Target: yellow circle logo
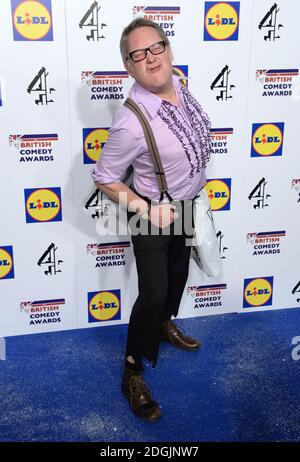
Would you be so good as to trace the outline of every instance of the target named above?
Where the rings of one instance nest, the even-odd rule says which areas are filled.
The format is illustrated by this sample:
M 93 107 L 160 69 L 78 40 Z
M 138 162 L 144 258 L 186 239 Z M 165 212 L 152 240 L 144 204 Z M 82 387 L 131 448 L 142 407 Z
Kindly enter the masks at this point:
M 13 264 L 13 262 L 11 256 L 5 249 L 1 248 L 0 249 L 0 279 L 5 278 L 10 272 L 12 268 Z
M 219 180 L 211 180 L 206 183 L 205 188 L 210 202 L 211 210 L 215 211 L 223 209 L 229 209 L 230 193 L 230 189 L 228 185 L 225 181 Z
M 50 30 L 51 24 L 51 16 L 47 8 L 43 4 L 38 1 L 30 0 L 21 3 L 17 6 L 13 14 L 13 19 L 14 25 L 19 34 L 25 38 L 29 40 L 39 40 L 46 36 Z
M 61 208 L 61 203 L 59 198 L 57 194 L 53 191 L 49 189 L 37 189 L 31 193 L 28 197 L 26 201 L 26 210 L 29 216 L 35 221 L 41 221 L 41 222 L 53 220 L 60 212 Z
M 181 77 L 180 81 L 183 85 L 187 86 L 187 79 L 184 77 L 188 77 L 184 74 L 184 72 L 181 68 L 174 66 L 173 67 L 173 74 L 177 76 Z
M 86 136 L 84 143 L 84 149 L 86 154 L 92 161 L 97 162 L 99 159 L 101 155 L 102 150 L 108 138 L 108 130 L 106 129 L 96 129 L 92 131 Z
M 255 151 L 260 155 L 264 156 L 268 156 L 273 154 L 280 149 L 283 140 L 283 136 L 282 132 L 279 127 L 273 124 L 263 124 L 255 130 L 252 139 L 252 145 Z
M 107 291 L 103 291 L 98 293 L 92 297 L 89 303 L 89 312 L 92 317 L 96 320 L 101 321 L 107 321 L 115 317 L 118 312 L 120 308 L 120 304 L 119 299 L 115 293 Z
M 244 298 L 248 304 L 255 307 L 258 306 L 266 305 L 272 296 L 272 286 L 270 282 L 266 279 L 262 278 L 258 278 L 249 282 L 246 286 L 244 292 Z
M 229 4 L 225 3 L 217 3 L 210 8 L 207 12 L 205 19 L 205 25 L 207 33 L 215 40 L 226 40 L 230 38 L 236 31 L 238 26 L 238 16 L 237 12 L 234 7 Z

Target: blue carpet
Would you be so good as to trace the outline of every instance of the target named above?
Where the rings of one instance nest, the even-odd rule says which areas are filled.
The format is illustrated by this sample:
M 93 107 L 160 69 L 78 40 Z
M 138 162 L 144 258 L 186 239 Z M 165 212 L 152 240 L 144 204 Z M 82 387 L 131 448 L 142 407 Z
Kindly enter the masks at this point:
M 156 369 L 147 364 L 145 377 L 162 409 L 163 415 L 162 420 L 151 424 L 141 421 L 132 414 L 126 401 L 120 393 L 120 385 L 127 325 L 11 337 L 7 338 L 7 361 L 0 361 L 1 384 L 0 421 L 0 441 L 51 442 L 76 441 L 120 442 L 245 441 L 300 441 L 300 410 L 298 404 L 300 393 L 300 362 L 292 359 L 292 338 L 300 334 L 300 308 L 263 312 L 221 315 L 181 320 L 179 324 L 190 334 L 202 339 L 202 349 L 197 352 L 182 352 L 167 344 L 162 344 Z

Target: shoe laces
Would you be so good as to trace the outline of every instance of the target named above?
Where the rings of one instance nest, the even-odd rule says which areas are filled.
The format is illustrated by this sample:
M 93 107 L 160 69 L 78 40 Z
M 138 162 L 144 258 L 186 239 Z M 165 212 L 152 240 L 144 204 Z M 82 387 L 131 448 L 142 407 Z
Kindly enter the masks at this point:
M 183 327 L 178 325 L 174 323 L 173 322 L 170 326 L 170 331 L 175 330 L 173 331 L 178 332 L 183 339 L 187 340 L 187 341 L 191 339 L 191 337 L 187 335 Z M 169 336 L 171 343 L 174 344 L 172 336 Z
M 178 326 L 180 325 L 174 323 L 170 323 L 170 330 L 174 330 L 177 331 L 182 334 L 186 336 L 187 336 L 185 332 L 185 331 L 182 326 Z
M 144 392 L 149 393 L 147 394 L 152 395 L 151 389 L 150 388 L 145 382 L 141 376 L 135 375 L 130 378 L 130 387 L 132 394 L 140 394 Z

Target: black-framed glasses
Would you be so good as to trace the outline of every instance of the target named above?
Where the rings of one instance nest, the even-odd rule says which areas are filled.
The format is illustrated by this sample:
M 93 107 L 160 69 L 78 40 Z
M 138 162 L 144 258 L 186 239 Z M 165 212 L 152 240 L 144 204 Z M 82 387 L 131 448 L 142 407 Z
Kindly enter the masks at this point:
M 128 54 L 128 57 L 130 57 L 132 61 L 137 62 L 141 61 L 145 59 L 147 55 L 148 50 L 151 54 L 156 55 L 160 54 L 164 52 L 167 44 L 164 40 L 157 42 L 152 45 L 149 47 L 141 49 L 138 49 L 133 51 Z

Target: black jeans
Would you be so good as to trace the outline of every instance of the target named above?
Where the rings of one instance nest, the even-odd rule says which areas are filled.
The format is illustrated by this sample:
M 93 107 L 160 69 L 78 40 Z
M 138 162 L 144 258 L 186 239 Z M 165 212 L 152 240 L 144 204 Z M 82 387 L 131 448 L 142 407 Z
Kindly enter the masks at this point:
M 158 356 L 162 323 L 173 316 L 177 316 L 180 303 L 188 275 L 191 246 L 186 245 L 186 239 L 192 237 L 191 227 L 187 232 L 183 229 L 180 235 L 176 235 L 176 227 L 175 223 L 169 227 L 170 235 L 144 235 L 140 234 L 131 236 L 137 269 L 139 294 L 134 304 L 129 323 L 126 350 L 126 356 L 132 355 L 139 366 L 143 356 L 155 366 Z M 178 219 L 183 223 L 185 217 L 192 214 L 192 201 L 180 201 L 184 211 Z M 128 213 L 129 220 L 135 213 Z

